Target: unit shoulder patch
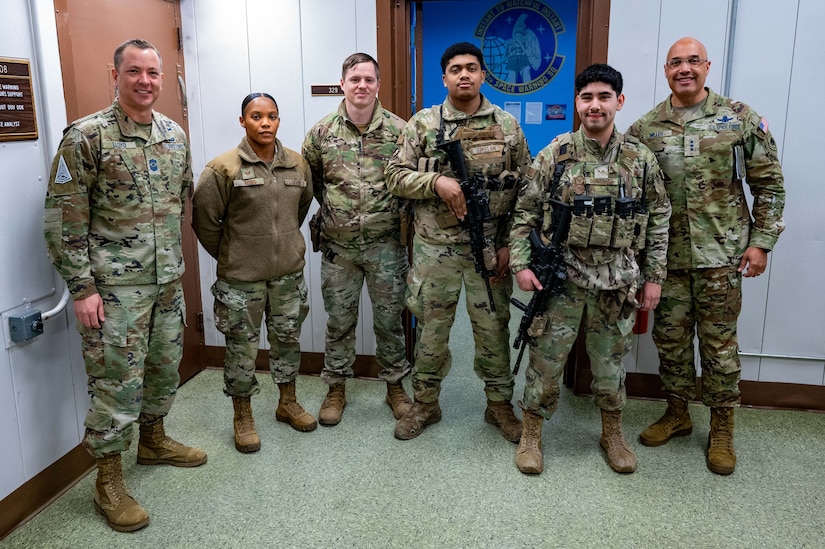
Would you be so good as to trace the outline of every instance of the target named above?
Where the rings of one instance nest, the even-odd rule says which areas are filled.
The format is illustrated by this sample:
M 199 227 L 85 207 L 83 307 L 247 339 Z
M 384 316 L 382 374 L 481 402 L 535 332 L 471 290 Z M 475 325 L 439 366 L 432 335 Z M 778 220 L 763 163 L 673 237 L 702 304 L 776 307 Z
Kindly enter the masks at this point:
M 73 180 L 71 173 L 62 154 L 59 159 L 54 181 L 55 184 L 64 184 L 69 182 Z

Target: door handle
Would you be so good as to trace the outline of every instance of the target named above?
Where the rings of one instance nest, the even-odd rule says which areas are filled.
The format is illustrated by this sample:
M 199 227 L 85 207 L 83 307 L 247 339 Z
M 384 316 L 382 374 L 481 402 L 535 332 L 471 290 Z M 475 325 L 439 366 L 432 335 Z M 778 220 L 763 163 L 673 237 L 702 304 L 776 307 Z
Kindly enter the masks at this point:
M 182 107 L 184 119 L 188 117 L 188 101 L 186 93 L 186 85 L 181 73 L 178 71 L 177 77 L 180 93 Z

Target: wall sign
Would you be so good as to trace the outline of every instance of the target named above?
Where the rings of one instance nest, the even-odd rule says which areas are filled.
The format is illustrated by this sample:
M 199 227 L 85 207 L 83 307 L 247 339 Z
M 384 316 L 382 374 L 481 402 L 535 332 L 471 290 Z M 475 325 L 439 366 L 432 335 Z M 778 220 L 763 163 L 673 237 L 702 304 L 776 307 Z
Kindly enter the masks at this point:
M 30 65 L 28 60 L 7 58 L 0 57 L 0 141 L 25 140 L 34 140 L 38 138 L 35 109 L 31 81 Z
M 311 85 L 311 96 L 343 96 L 344 94 L 339 84 L 332 84 L 330 85 Z

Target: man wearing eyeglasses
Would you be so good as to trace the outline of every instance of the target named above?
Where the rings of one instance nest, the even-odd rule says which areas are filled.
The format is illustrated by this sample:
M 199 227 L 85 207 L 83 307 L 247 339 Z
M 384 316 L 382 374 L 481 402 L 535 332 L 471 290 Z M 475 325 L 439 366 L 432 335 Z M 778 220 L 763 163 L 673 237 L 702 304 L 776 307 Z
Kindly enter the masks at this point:
M 663 416 L 640 434 L 640 441 L 647 446 L 661 446 L 675 436 L 690 435 L 692 428 L 687 402 L 697 396 L 693 338 L 698 335 L 702 374 L 702 402 L 712 409 L 706 463 L 712 472 L 724 475 L 734 472 L 736 459 L 733 442 L 733 410 L 740 402 L 739 380 L 740 374 L 736 325 L 741 308 L 741 277 L 757 277 L 765 271 L 768 256 L 785 226 L 782 216 L 786 196 L 776 145 L 765 120 L 746 104 L 718 95 L 704 85 L 711 64 L 705 46 L 694 38 L 681 38 L 670 47 L 664 69 L 672 94 L 628 129 L 655 153 L 665 176 L 665 185 L 674 210 L 670 222 L 667 273 L 652 333 L 660 358 L 659 370 L 667 397 L 667 408 Z M 753 200 L 753 211 L 749 211 L 742 180 L 748 184 Z

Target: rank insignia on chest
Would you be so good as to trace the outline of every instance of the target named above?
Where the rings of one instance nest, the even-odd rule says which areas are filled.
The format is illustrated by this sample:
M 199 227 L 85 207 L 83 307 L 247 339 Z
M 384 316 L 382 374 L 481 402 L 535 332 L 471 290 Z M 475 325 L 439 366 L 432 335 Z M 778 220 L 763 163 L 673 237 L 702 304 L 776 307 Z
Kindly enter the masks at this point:
M 158 161 L 155 159 L 150 159 L 149 162 L 149 167 L 150 171 L 155 172 L 157 172 L 159 168 Z
M 684 135 L 684 156 L 689 157 L 699 156 L 700 152 L 700 140 L 698 136 L 694 135 Z
M 241 175 L 242 179 L 251 179 L 255 177 L 254 174 L 254 169 L 250 167 L 246 167 L 241 169 Z

